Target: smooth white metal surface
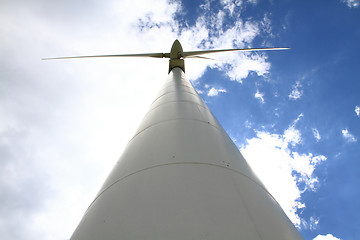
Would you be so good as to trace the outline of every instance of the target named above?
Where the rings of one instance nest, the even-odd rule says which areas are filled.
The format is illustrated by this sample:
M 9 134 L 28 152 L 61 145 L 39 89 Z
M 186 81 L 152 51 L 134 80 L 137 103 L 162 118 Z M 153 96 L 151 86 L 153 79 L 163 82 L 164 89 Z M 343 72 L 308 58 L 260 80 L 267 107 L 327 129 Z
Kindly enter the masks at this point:
M 71 238 L 73 240 L 108 240 L 112 239 L 133 240 L 145 239 L 150 240 L 196 240 L 200 239 L 215 240 L 249 239 L 260 240 L 304 239 L 287 217 L 278 204 L 250 168 L 237 148 L 189 82 L 180 68 L 175 67 L 171 71 L 166 81 L 135 134 L 128 144 L 124 152 L 85 214 Z

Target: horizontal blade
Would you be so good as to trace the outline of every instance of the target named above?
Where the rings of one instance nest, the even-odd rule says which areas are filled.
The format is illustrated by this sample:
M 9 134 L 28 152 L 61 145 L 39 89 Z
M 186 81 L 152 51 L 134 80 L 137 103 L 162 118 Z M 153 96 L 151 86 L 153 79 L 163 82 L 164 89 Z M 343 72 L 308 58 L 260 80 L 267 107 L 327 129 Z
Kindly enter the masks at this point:
M 249 48 L 247 49 L 229 49 L 211 50 L 197 51 L 183 52 L 182 57 L 184 58 L 196 55 L 200 55 L 214 53 L 226 52 L 237 51 L 258 51 L 275 50 L 286 50 L 291 48 Z
M 218 60 L 211 58 L 199 56 L 189 56 L 186 58 L 198 58 L 211 60 L 218 61 Z
M 47 60 L 62 59 L 66 59 L 85 58 L 96 58 L 115 57 L 143 57 L 162 58 L 167 58 L 169 57 L 169 53 L 145 53 L 143 54 L 129 54 L 111 55 L 102 55 L 84 56 L 78 56 L 64 57 L 46 58 L 41 59 L 43 60 Z

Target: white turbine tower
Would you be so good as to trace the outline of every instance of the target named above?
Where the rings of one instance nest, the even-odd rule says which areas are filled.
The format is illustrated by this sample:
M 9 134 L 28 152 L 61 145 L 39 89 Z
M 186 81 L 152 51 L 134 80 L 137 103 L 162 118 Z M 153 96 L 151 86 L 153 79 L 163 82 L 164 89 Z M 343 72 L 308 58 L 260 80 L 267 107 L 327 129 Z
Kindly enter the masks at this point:
M 150 240 L 233 240 L 237 239 L 252 240 L 276 240 L 303 239 L 277 202 L 253 172 L 237 148 L 185 76 L 184 58 L 190 57 L 203 58 L 197 55 L 218 52 L 252 50 L 272 50 L 285 48 L 247 49 L 236 49 L 184 52 L 177 39 L 169 53 L 87 56 L 67 58 L 102 57 L 147 57 L 170 58 L 168 77 L 138 129 L 92 203 L 87 210 L 71 238 L 73 240 L 139 240 L 143 239 Z

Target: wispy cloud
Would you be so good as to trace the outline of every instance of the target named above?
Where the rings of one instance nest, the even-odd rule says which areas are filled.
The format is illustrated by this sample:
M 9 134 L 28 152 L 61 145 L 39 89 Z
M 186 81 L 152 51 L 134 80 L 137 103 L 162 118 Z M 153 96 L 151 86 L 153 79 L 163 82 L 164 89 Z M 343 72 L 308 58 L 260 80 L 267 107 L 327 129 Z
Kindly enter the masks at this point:
M 293 122 L 289 127 L 289 128 L 285 130 L 284 135 L 286 141 L 294 146 L 301 143 L 301 133 L 295 126 L 299 120 L 303 117 L 303 116 L 302 112 Z
M 301 194 L 305 191 L 310 190 L 315 191 L 318 184 L 318 179 L 314 174 L 317 165 L 326 160 L 326 157 L 322 155 L 314 155 L 310 153 L 304 155 L 290 149 L 301 142 L 301 132 L 292 124 L 289 128 L 285 130 L 283 134 L 274 134 L 262 131 L 257 131 L 257 136 L 251 139 L 247 140 L 247 144 L 241 148 L 241 151 L 253 169 L 277 200 L 293 223 L 299 227 L 310 228 L 310 224 L 313 227 L 318 224 L 319 219 L 314 217 L 307 220 L 302 219 L 297 211 L 306 207 L 301 198 Z M 300 189 L 299 185 L 304 187 Z
M 252 128 L 254 124 L 248 120 L 246 120 L 244 124 L 245 127 L 249 129 L 251 129 Z
M 356 8 L 360 6 L 360 0 L 341 0 L 341 2 L 346 3 L 347 6 L 351 8 Z
M 342 132 L 343 137 L 349 142 L 356 142 L 357 140 L 357 138 L 350 133 L 348 129 L 343 129 Z
M 271 21 L 268 14 L 266 14 L 263 19 L 260 23 L 261 27 L 262 25 L 262 30 L 268 34 L 269 36 L 274 37 L 272 33 L 272 26 Z
M 295 81 L 297 82 L 293 85 L 291 93 L 288 95 L 289 99 L 296 100 L 301 98 L 303 94 L 302 86 L 300 82 L 301 81 Z
M 320 235 L 316 236 L 313 240 L 342 240 L 339 238 L 335 237 L 331 234 L 326 234 L 328 235 Z
M 225 0 L 221 0 L 221 2 L 223 6 L 223 8 L 227 11 L 229 11 L 230 15 L 233 15 L 234 11 L 235 13 L 235 8 L 237 8 L 241 6 L 242 5 L 242 1 L 237 1 Z
M 315 128 L 312 128 L 312 130 L 314 137 L 318 142 L 321 138 L 319 131 Z
M 260 101 L 261 103 L 265 103 L 264 97 L 264 93 L 259 92 L 259 90 L 257 90 L 254 96 L 254 97 Z
M 211 96 L 216 96 L 220 93 L 225 93 L 226 91 L 226 89 L 217 89 L 213 87 L 208 91 L 208 94 L 206 95 Z
M 318 227 L 320 220 L 318 217 L 312 217 L 314 216 L 310 217 L 309 226 L 310 230 L 316 230 L 319 226 Z

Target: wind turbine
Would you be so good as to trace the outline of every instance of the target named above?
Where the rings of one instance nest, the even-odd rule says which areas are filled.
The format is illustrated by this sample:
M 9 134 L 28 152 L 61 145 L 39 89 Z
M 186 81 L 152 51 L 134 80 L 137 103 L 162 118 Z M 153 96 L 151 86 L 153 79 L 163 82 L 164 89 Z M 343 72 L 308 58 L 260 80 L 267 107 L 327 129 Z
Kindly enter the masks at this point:
M 289 48 L 272 48 L 230 49 L 184 52 L 179 41 L 175 40 L 169 53 L 155 53 L 66 57 L 46 59 L 56 59 L 102 57 L 140 57 L 169 58 L 169 74 L 167 79 L 136 132 L 93 201 L 87 210 L 72 236 L 72 240 L 111 240 L 115 239 L 134 240 L 144 239 L 149 240 L 178 240 L 196 239 L 217 240 L 221 239 L 230 240 L 234 239 L 261 240 L 304 239 L 288 218 L 275 199 L 251 169 L 235 145 L 185 76 L 184 58 L 207 58 L 199 55 L 221 52 L 240 51 L 279 50 Z

